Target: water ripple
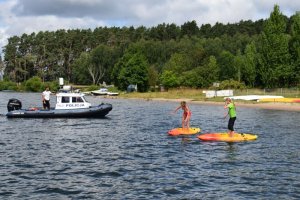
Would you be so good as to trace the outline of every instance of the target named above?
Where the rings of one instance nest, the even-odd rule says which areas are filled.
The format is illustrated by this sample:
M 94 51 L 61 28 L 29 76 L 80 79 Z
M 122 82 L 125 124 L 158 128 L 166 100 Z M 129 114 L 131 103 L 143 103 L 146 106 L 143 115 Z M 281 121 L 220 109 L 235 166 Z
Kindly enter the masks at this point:
M 274 111 L 258 109 L 239 108 L 236 129 L 242 132 L 256 133 L 260 137 L 256 141 L 232 144 L 213 142 L 202 142 L 194 136 L 182 137 L 171 137 L 166 134 L 168 130 L 181 125 L 181 113 L 174 115 L 167 114 L 176 107 L 178 103 L 135 100 L 109 99 L 91 97 L 87 99 L 94 104 L 102 101 L 114 104 L 112 112 L 105 119 L 9 119 L 0 115 L 0 199 L 7 199 L 188 199 L 300 199 L 300 173 L 300 157 L 299 112 Z M 204 132 L 226 130 L 226 122 L 222 119 L 223 109 L 215 106 L 190 104 L 193 114 L 191 121 L 192 126 L 200 126 Z M 25 107 L 34 102 L 40 102 L 40 94 L 1 93 L 0 105 L 6 104 L 9 98 L 16 97 L 22 99 Z M 0 113 L 5 113 L 6 106 L 0 106 Z

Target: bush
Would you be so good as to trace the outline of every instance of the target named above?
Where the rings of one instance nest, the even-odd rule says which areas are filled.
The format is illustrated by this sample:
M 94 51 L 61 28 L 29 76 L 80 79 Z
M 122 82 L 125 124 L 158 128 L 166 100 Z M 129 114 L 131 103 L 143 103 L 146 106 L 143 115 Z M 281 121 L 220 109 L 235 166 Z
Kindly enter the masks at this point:
M 206 81 L 200 76 L 199 75 L 196 71 L 197 70 L 193 70 L 185 72 L 184 72 L 179 79 L 180 81 L 180 85 L 183 86 L 191 88 L 202 88 L 204 84 Z
M 246 88 L 245 84 L 231 79 L 230 80 L 226 80 L 221 82 L 219 86 L 219 89 L 246 89 Z
M 180 84 L 179 80 L 175 73 L 171 71 L 165 70 L 162 74 L 160 78 L 162 84 L 166 89 L 178 87 Z
M 57 81 L 54 81 L 50 82 L 45 82 L 42 87 L 43 87 L 43 90 L 47 88 L 45 87 L 49 87 L 49 89 L 51 92 L 55 92 L 59 90 L 59 82 Z
M 25 82 L 25 90 L 28 91 L 37 92 L 41 91 L 43 84 L 41 78 L 40 78 L 36 76 L 33 77 L 29 79 Z
M 87 90 L 88 91 L 90 91 L 99 90 L 99 86 L 97 85 L 92 85 L 88 87 Z
M 14 90 L 14 91 L 18 90 L 18 87 L 16 83 L 9 81 L 0 81 L 0 91 L 3 90 Z

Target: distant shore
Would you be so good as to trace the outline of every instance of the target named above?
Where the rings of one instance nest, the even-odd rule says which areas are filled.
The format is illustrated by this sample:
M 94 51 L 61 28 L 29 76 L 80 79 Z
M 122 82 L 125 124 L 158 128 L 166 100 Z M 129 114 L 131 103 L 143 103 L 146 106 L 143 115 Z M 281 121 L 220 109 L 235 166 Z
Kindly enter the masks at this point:
M 300 112 L 300 103 L 287 103 L 273 102 L 269 103 L 249 102 L 244 102 L 236 101 L 235 104 L 240 107 L 257 108 L 261 109 L 278 110 L 291 111 L 295 111 Z M 183 99 L 185 98 L 180 99 L 176 99 L 158 98 L 127 98 L 130 99 L 143 99 L 147 101 L 151 100 L 156 101 L 163 101 L 176 102 L 185 101 L 189 103 L 195 104 L 199 104 L 214 105 L 223 106 L 224 104 L 224 102 L 207 101 L 201 101 L 190 99 Z
M 239 102 L 235 102 L 236 105 L 241 107 L 256 108 L 273 110 L 277 110 L 292 111 L 296 111 L 300 112 L 300 103 L 277 103 L 279 102 L 273 103 L 249 103 Z M 224 105 L 224 103 L 222 102 L 205 102 L 201 101 L 203 102 L 194 102 L 197 103 L 201 104 L 218 105 Z

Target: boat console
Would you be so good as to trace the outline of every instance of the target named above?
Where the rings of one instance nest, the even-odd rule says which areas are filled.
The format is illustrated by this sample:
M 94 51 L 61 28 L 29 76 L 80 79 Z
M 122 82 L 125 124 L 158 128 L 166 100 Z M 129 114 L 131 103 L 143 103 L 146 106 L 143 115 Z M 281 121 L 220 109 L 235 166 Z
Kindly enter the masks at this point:
M 91 107 L 91 104 L 87 102 L 85 98 L 84 99 L 84 94 L 80 93 L 59 93 L 55 96 L 57 96 L 57 100 L 55 109 L 72 109 L 87 108 Z

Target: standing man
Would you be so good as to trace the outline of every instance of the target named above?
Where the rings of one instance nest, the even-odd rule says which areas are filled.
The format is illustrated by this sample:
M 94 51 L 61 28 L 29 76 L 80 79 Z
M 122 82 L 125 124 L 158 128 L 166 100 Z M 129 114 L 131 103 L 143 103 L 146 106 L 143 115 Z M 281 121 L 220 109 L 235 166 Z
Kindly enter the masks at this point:
M 49 87 L 46 87 L 46 89 L 42 94 L 42 96 L 43 108 L 46 109 L 50 110 L 50 99 L 51 91 L 49 91 Z

